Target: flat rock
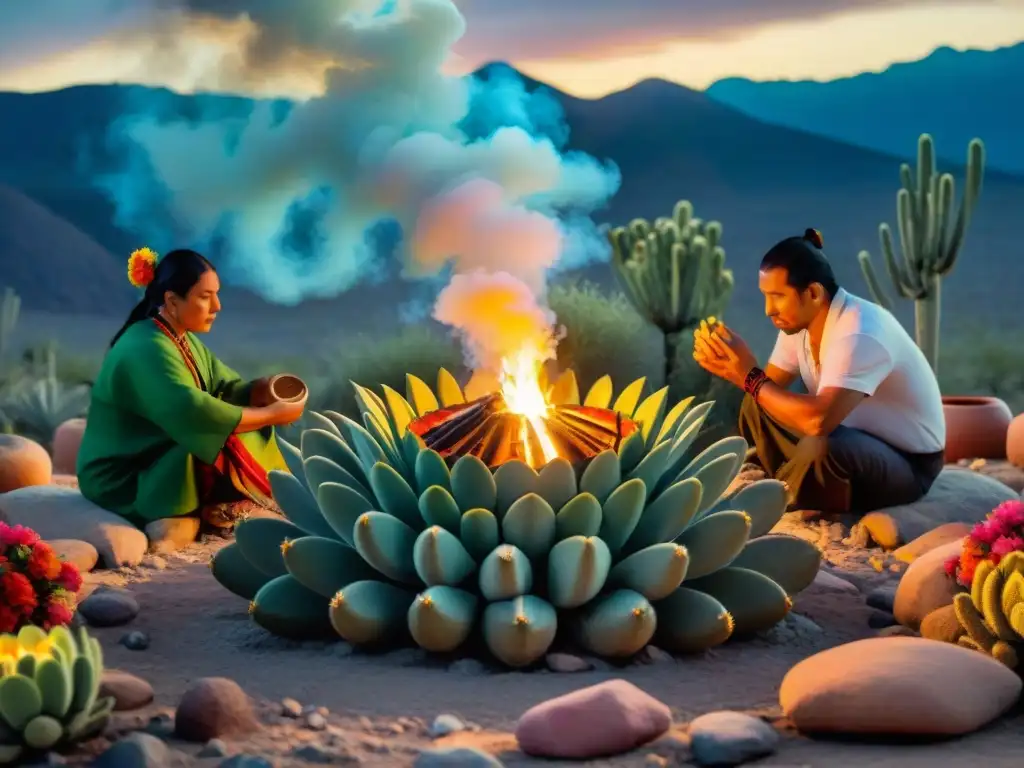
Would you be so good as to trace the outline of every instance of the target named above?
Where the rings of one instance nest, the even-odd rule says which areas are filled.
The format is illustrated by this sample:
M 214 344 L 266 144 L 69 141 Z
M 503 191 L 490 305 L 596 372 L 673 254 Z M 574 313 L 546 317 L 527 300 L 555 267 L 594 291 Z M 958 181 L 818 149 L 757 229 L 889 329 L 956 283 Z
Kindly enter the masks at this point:
M 172 759 L 172 752 L 163 740 L 144 732 L 134 732 L 113 744 L 98 757 L 92 764 L 94 768 L 167 768 Z
M 177 708 L 174 720 L 176 735 L 185 740 L 204 743 L 211 739 L 245 734 L 257 730 L 259 726 L 249 697 L 235 681 L 220 677 L 198 679 L 183 695 Z
M 667 706 L 627 681 L 615 679 L 577 690 L 536 705 L 521 716 L 516 726 L 515 735 L 521 750 L 530 756 L 557 758 L 580 759 L 622 754 L 663 735 L 671 725 L 671 713 Z
M 780 740 L 778 732 L 769 724 L 758 718 L 740 712 L 722 711 L 702 715 L 691 722 L 689 728 L 691 759 L 700 766 L 734 766 L 774 753 Z
M 893 608 L 893 613 L 900 624 L 917 630 L 925 616 L 938 608 L 951 604 L 955 595 L 961 590 L 955 581 L 945 573 L 945 563 L 949 558 L 960 553 L 962 549 L 962 542 L 954 541 L 927 552 L 912 563 L 901 578 L 897 587 Z
M 965 631 L 956 617 L 954 605 L 950 604 L 936 609 L 925 616 L 921 622 L 920 629 L 921 635 L 925 638 L 948 643 L 956 643 L 960 636 L 964 635 Z
M 149 543 L 150 552 L 160 554 L 167 554 L 184 548 L 196 541 L 200 527 L 200 521 L 198 517 L 184 516 L 153 521 L 146 525 L 144 531 Z
M 973 525 L 983 520 L 1000 503 L 1018 498 L 1018 493 L 998 481 L 967 469 L 950 467 L 942 471 L 927 495 L 913 504 L 895 506 L 872 512 L 864 516 L 859 523 L 876 543 L 885 549 L 894 549 L 948 523 L 962 523 Z
M 126 590 L 107 587 L 99 587 L 78 604 L 78 611 L 91 627 L 106 627 L 121 626 L 130 622 L 138 615 L 140 607 L 134 596 Z
M 972 470 L 1001 482 L 1019 493 L 1024 492 L 1024 467 L 1016 466 L 1008 460 L 978 460 L 980 461 L 970 466 Z
M 922 535 L 897 549 L 893 553 L 893 557 L 905 563 L 911 563 L 925 553 L 954 541 L 961 541 L 970 531 L 973 526 L 966 523 L 956 522 L 942 525 Z
M 139 565 L 146 553 L 148 542 L 144 533 L 121 517 L 103 509 L 86 500 L 77 489 L 47 485 L 23 488 L 0 495 L 0 518 L 13 525 L 20 524 L 33 529 L 45 540 L 73 539 L 87 542 L 95 547 L 104 566 L 108 568 Z
M 154 691 L 151 685 L 145 680 L 127 672 L 115 669 L 106 669 L 101 676 L 99 696 L 104 697 L 111 696 L 115 699 L 115 711 L 128 711 L 141 708 L 152 702 L 154 698 Z
M 853 594 L 858 594 L 859 590 L 853 583 L 833 574 L 825 569 L 820 569 L 816 575 L 808 590 L 818 590 L 830 592 L 843 592 Z
M 95 568 L 99 559 L 99 554 L 95 546 L 85 541 L 70 539 L 56 539 L 47 542 L 57 555 L 62 559 L 76 566 L 80 572 L 87 573 Z
M 459 747 L 457 748 L 427 750 L 420 753 L 413 764 L 413 768 L 502 768 L 504 764 L 499 760 L 491 755 L 478 749 L 467 747 Z
M 890 637 L 865 639 L 825 650 L 800 662 L 786 674 L 780 687 L 780 704 L 783 712 L 801 733 L 819 733 L 918 736 L 950 736 L 971 733 L 993 721 L 1016 703 L 1022 691 L 1022 678 L 990 656 L 955 645 L 921 638 Z

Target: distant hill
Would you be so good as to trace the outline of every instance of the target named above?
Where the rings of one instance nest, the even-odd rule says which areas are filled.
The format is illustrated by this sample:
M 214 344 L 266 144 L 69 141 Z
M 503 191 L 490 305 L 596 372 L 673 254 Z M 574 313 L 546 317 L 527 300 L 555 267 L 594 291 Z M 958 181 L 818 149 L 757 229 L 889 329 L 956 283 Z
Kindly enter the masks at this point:
M 598 100 L 583 100 L 559 94 L 571 132 L 571 148 L 616 161 L 623 174 L 623 187 L 599 219 L 616 225 L 634 218 L 667 215 L 678 198 L 692 199 L 701 218 L 723 220 L 729 265 L 735 270 L 738 284 L 731 313 L 740 329 L 767 333 L 755 272 L 760 256 L 773 242 L 812 226 L 822 230 L 840 280 L 858 293 L 866 291 L 855 258 L 861 247 L 877 253 L 878 222 L 893 219 L 900 161 L 915 151 L 911 141 L 900 158 L 756 120 L 701 93 L 664 81 L 650 80 Z M 108 201 L 75 173 L 77 155 L 86 143 L 103 150 L 104 128 L 120 111 L 131 89 L 117 86 L 90 86 L 37 95 L 0 94 L 0 180 L 34 198 L 115 254 L 117 285 L 123 284 L 123 256 L 138 240 L 117 228 Z M 991 171 L 961 261 L 943 291 L 947 317 L 963 317 L 1021 327 L 1019 311 L 1008 303 L 991 300 L 994 285 L 1024 285 L 1024 260 L 1020 257 L 1018 220 L 1024 208 L 1024 179 Z M 416 287 L 394 282 L 351 292 L 331 302 L 317 303 L 319 316 L 335 319 L 398 316 L 391 309 L 414 293 Z M 27 303 L 55 309 L 46 279 L 63 280 L 72 259 L 83 259 L 70 248 L 41 249 L 32 274 L 16 276 Z M 197 98 L 237 114 L 253 107 L 248 99 L 212 96 L 192 97 L 160 91 L 166 114 L 195 114 Z M 240 297 L 231 306 L 270 313 L 286 324 L 312 307 L 268 309 L 253 297 Z M 614 283 L 607 264 L 596 264 L 580 273 L 606 285 Z M 8 260 L 0 253 L 0 283 L 6 282 Z M 43 238 L 45 233 L 36 227 L 23 231 L 24 238 Z M 106 260 L 107 252 L 92 252 L 88 259 Z M 116 292 L 114 281 L 100 291 Z M 114 274 L 97 267 L 96 276 Z
M 1024 123 L 1024 43 L 991 51 L 938 49 L 920 61 L 896 64 L 879 73 L 870 73 L 824 82 L 802 81 L 756 82 L 736 77 L 715 82 L 705 93 L 717 101 L 766 122 L 808 131 L 886 153 L 905 154 L 913 151 L 919 134 L 929 132 L 935 137 L 940 157 L 958 163 L 964 162 L 967 143 L 976 136 L 985 140 L 989 167 L 1024 175 L 1024 144 L 1021 140 L 1021 127 Z

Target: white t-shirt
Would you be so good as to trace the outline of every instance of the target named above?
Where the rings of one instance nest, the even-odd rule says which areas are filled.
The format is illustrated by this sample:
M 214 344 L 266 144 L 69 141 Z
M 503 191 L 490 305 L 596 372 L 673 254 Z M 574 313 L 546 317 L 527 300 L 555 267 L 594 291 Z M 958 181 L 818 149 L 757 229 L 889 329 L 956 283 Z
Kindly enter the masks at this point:
M 814 394 L 825 388 L 835 387 L 858 391 L 868 395 L 842 423 L 873 435 L 908 453 L 933 453 L 945 449 L 946 429 L 940 391 L 934 374 L 924 355 L 896 318 L 885 308 L 840 289 L 833 299 L 826 319 L 820 351 L 820 367 L 815 364 L 806 330 L 792 335 L 780 333 L 768 363 L 788 372 L 800 375 L 809 393 Z

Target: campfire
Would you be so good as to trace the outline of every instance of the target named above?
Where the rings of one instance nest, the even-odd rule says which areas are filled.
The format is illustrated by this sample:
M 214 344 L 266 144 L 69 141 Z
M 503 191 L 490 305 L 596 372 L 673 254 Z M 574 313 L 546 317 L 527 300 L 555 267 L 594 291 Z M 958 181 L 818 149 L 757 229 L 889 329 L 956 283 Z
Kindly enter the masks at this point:
M 409 429 L 422 438 L 427 447 L 436 451 L 450 463 L 465 455 L 474 455 L 493 469 L 508 461 L 519 460 L 538 470 L 556 457 L 563 457 L 575 465 L 608 449 L 618 450 L 621 440 L 637 430 L 639 425 L 613 410 L 582 405 L 552 404 L 549 391 L 542 388 L 540 361 L 528 354 L 503 363 L 499 390 L 460 404 L 444 407 L 426 414 L 410 423 Z

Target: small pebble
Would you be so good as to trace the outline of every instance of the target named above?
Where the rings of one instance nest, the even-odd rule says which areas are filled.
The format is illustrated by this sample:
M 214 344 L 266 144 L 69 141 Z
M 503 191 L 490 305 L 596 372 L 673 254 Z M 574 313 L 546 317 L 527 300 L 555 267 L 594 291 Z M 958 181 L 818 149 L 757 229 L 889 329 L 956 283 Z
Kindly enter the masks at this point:
M 548 653 L 545 658 L 546 665 L 551 671 L 559 673 L 571 673 L 587 671 L 592 669 L 593 665 L 585 659 L 571 654 L 561 653 Z
M 147 555 L 142 562 L 142 567 L 154 570 L 163 570 L 167 568 L 167 561 L 162 557 L 158 555 Z
M 456 732 L 466 730 L 466 725 L 457 717 L 450 714 L 441 714 L 435 718 L 429 730 L 429 735 L 433 738 L 438 738 Z
M 504 764 L 499 760 L 491 755 L 473 748 L 455 748 L 447 749 L 426 750 L 420 753 L 413 764 L 413 768 L 503 768 Z
M 887 586 L 877 587 L 869 592 L 866 597 L 866 602 L 868 606 L 886 612 L 892 613 L 895 600 L 896 586 Z
M 305 716 L 305 723 L 306 727 L 312 730 L 319 731 L 325 730 L 327 726 L 326 718 L 318 712 L 312 712 Z
M 151 717 L 145 727 L 146 732 L 161 738 L 166 738 L 172 735 L 174 731 L 174 721 L 172 716 L 166 713 L 162 713 Z
M 214 738 L 207 742 L 201 750 L 197 753 L 197 757 L 225 757 L 228 753 L 227 747 L 224 741 L 220 739 Z
M 119 626 L 129 623 L 138 615 L 140 608 L 138 603 L 132 594 L 125 590 L 116 590 L 108 588 L 95 591 L 78 605 L 78 611 L 90 626 L 97 627 L 108 627 Z
M 689 728 L 691 754 L 694 762 L 701 766 L 733 766 L 772 754 L 777 748 L 780 739 L 777 731 L 762 720 L 740 712 L 720 711 L 701 716 L 692 721 Z
M 284 698 L 281 702 L 281 714 L 286 717 L 293 718 L 298 718 L 302 713 L 302 706 L 298 701 L 292 698 Z
M 643 663 L 649 664 L 670 663 L 675 662 L 675 658 L 667 652 L 653 645 L 647 645 L 637 656 L 637 660 Z
M 487 669 L 485 665 L 477 659 L 461 659 L 452 663 L 447 669 L 451 672 L 467 675 L 482 675 L 487 673 Z
M 225 759 L 218 764 L 218 768 L 275 768 L 274 763 L 267 759 L 259 756 L 240 754 Z
M 140 631 L 131 631 L 122 636 L 119 643 L 130 650 L 138 650 L 136 651 L 146 650 L 150 644 L 150 639 L 148 635 Z

